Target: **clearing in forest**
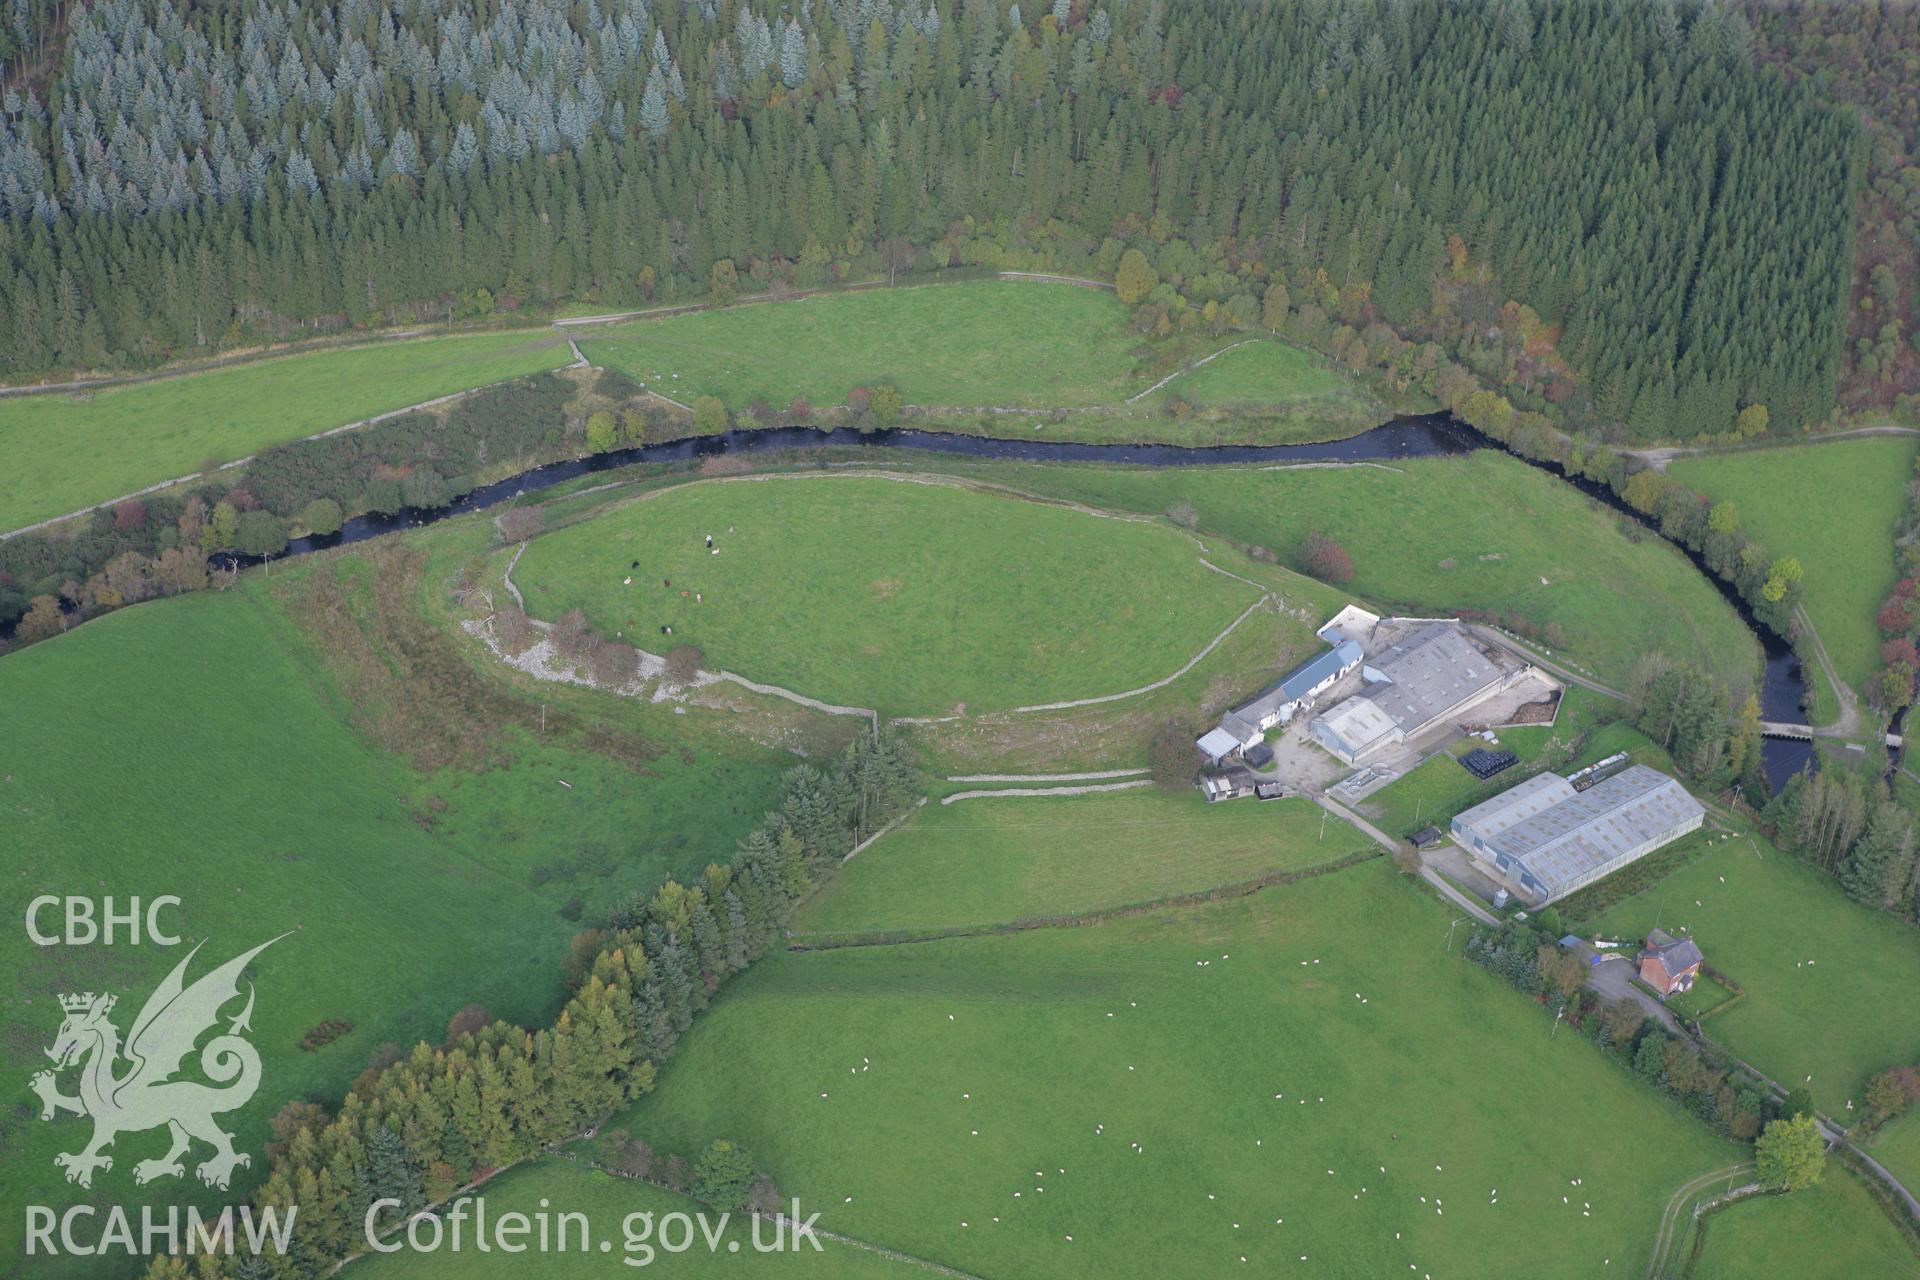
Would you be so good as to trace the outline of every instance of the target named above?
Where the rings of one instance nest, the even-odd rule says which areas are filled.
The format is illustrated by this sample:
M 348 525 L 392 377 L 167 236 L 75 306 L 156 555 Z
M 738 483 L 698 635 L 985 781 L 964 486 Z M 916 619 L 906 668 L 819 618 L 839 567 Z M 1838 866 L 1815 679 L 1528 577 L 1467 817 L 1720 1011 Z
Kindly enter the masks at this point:
M 1108 291 L 1060 285 L 987 280 L 948 285 L 822 294 L 778 303 L 755 303 L 581 330 L 576 337 L 586 357 L 684 403 L 711 394 L 741 412 L 758 400 L 783 410 L 797 397 L 820 409 L 842 404 L 853 387 L 894 384 L 908 404 L 1041 407 L 1119 403 L 1134 389 L 1135 348 L 1144 340 L 1127 328 L 1129 310 Z

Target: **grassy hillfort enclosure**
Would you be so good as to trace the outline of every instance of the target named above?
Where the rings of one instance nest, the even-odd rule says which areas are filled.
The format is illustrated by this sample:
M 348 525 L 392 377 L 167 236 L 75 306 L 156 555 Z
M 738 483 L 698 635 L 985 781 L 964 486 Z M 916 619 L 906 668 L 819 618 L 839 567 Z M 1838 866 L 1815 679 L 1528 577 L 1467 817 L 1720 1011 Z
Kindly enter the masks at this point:
M 1259 588 L 1205 567 L 1199 544 L 1178 530 L 943 484 L 880 477 L 826 476 L 694 484 L 662 492 L 531 542 L 514 573 L 535 615 L 550 619 L 579 606 L 596 629 L 657 651 L 681 644 L 699 645 L 709 665 L 836 703 L 877 707 L 889 714 L 943 714 L 962 704 L 975 711 L 1122 692 L 1171 675 L 1262 595 Z
M 1157 514 L 1180 502 L 1193 507 L 1202 529 L 1273 550 L 1292 561 L 1309 531 L 1332 537 L 1352 553 L 1355 594 L 1415 615 L 1474 609 L 1518 616 L 1556 637 L 1548 642 L 1615 688 L 1625 685 L 1639 656 L 1650 651 L 1700 663 L 1732 687 L 1747 688 L 1757 671 L 1759 648 L 1732 608 L 1678 551 L 1555 479 L 1510 457 L 1486 449 L 1462 457 L 1417 459 L 1348 467 L 1198 468 L 1163 471 L 1012 463 L 956 464 L 954 469 L 1030 491 L 1113 509 Z
M 279 443 L 509 377 L 558 368 L 573 358 L 565 341 L 549 331 L 521 330 L 476 336 L 429 338 L 279 357 L 116 388 L 0 398 L 0 533 L 192 473 L 210 459 L 225 462 Z
M 1873 614 L 1897 578 L 1893 557 L 1893 528 L 1905 509 L 1919 443 L 1912 436 L 1890 436 L 1675 460 L 1668 469 L 1675 478 L 1716 500 L 1735 503 L 1743 527 L 1777 556 L 1796 556 L 1805 567 L 1804 602 L 1841 678 L 1863 691 L 1877 665 L 1879 638 Z

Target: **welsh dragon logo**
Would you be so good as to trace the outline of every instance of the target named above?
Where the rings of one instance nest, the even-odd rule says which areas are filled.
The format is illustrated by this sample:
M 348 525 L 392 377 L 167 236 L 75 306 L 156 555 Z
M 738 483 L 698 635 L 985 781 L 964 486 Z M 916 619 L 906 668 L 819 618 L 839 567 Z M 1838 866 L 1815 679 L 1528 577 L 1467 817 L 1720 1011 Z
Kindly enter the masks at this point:
M 136 1183 L 185 1175 L 183 1160 L 195 1139 L 213 1146 L 214 1154 L 196 1167 L 197 1178 L 210 1186 L 226 1190 L 235 1167 L 251 1165 L 251 1156 L 237 1151 L 214 1117 L 244 1105 L 257 1090 L 261 1072 L 260 1055 L 241 1033 L 250 1030 L 254 991 L 248 982 L 245 1007 L 199 1050 L 200 1071 L 218 1087 L 175 1077 L 205 1031 L 217 1026 L 222 1008 L 239 997 L 242 971 L 277 937 L 242 954 L 187 986 L 183 976 L 199 948 L 197 944 L 148 998 L 123 1042 L 109 1016 L 117 1003 L 114 995 L 89 993 L 59 997 L 66 1016 L 48 1055 L 56 1067 L 36 1073 L 30 1085 L 43 1101 L 41 1120 L 52 1120 L 61 1111 L 92 1118 L 95 1126 L 91 1140 L 79 1151 L 55 1156 L 68 1181 L 90 1188 L 95 1170 L 112 1170 L 112 1158 L 104 1152 L 119 1134 L 167 1126 L 171 1144 L 164 1155 L 134 1165 Z M 59 1092 L 57 1073 L 80 1066 L 77 1096 Z

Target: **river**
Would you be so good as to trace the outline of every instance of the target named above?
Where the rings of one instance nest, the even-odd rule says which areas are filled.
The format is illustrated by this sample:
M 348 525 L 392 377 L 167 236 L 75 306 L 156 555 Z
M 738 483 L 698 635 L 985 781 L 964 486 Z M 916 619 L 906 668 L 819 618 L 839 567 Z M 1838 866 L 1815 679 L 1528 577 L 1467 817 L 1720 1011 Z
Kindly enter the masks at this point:
M 474 490 L 445 507 L 365 514 L 348 519 L 337 534 L 294 539 L 277 559 L 356 542 L 494 506 L 587 475 L 644 463 L 665 463 L 835 445 L 878 452 L 902 449 L 971 457 L 1038 462 L 1077 462 L 1162 467 L 1259 463 L 1388 461 L 1463 454 L 1497 445 L 1445 412 L 1399 418 L 1344 440 L 1310 444 L 1247 446 L 1202 446 L 1102 444 L 984 437 L 900 428 L 864 433 L 848 428 L 787 427 L 741 430 L 619 450 L 542 465 Z M 1786 723 L 1804 720 L 1805 686 L 1797 659 L 1784 640 L 1759 623 L 1732 588 L 1707 571 L 1698 558 L 1682 549 L 1754 632 L 1765 656 L 1760 691 L 1763 718 Z M 1775 788 L 1815 758 L 1811 743 L 1768 739 L 1763 746 L 1767 777 Z M 1607 488 L 1535 462 L 1543 470 L 1660 535 L 1648 522 Z M 217 569 L 261 562 L 224 553 L 211 559 Z

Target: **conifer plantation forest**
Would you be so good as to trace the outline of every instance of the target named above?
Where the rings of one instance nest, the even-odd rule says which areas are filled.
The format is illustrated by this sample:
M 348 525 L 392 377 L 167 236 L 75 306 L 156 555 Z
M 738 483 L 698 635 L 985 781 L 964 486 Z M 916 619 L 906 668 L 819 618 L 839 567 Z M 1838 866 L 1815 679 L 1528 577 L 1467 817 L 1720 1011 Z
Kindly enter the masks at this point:
M 1470 365 L 1503 300 L 1532 309 L 1516 403 L 1662 438 L 1728 433 L 1742 407 L 1766 405 L 1776 431 L 1815 422 L 1836 402 L 1856 198 L 1867 148 L 1850 114 L 1750 57 L 1751 29 L 1736 10 L 1675 3 L 1472 3 L 1069 0 L 1010 7 L 984 0 L 748 2 L 348 0 L 338 4 L 8 0 L 9 75 L 0 122 L 0 376 L 121 369 L 339 329 L 587 302 L 606 309 L 704 297 L 721 260 L 754 285 L 812 285 L 881 267 L 983 265 L 1111 274 L 1125 248 L 1140 248 L 1153 268 L 1144 321 L 1209 301 L 1251 325 L 1276 283 L 1310 325 L 1385 323 L 1446 345 Z

